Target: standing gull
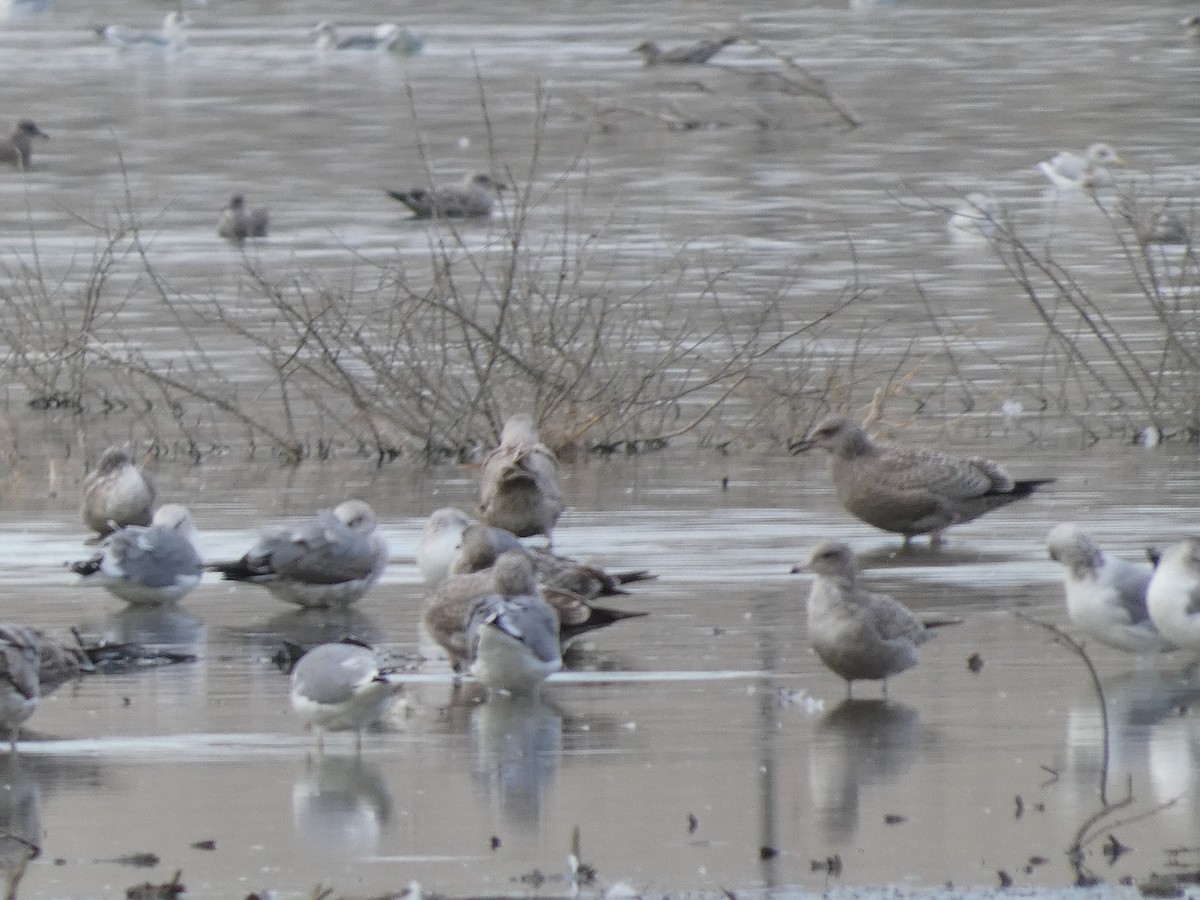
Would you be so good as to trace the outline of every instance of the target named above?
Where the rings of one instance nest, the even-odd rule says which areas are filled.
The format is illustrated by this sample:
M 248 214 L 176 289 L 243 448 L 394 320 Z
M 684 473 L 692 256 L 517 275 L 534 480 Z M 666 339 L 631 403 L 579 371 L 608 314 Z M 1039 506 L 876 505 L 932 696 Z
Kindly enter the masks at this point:
M 1111 146 L 1105 143 L 1094 143 L 1082 154 L 1066 151 L 1060 152 L 1050 159 L 1039 163 L 1038 168 L 1057 190 L 1093 189 L 1113 185 L 1113 178 L 1107 167 L 1111 165 L 1124 166 L 1124 161 Z
M 250 550 L 237 561 L 210 563 L 207 568 L 219 572 L 228 580 L 248 582 L 261 585 L 280 600 L 311 608 L 345 607 L 361 598 L 381 576 L 388 562 L 388 548 L 378 529 L 376 516 L 368 504 L 359 500 L 346 500 L 333 510 L 322 510 L 314 518 L 293 527 L 276 528 L 264 533 Z
M 1066 606 L 1072 621 L 1087 634 L 1110 646 L 1136 654 L 1154 653 L 1175 649 L 1153 623 L 1147 608 L 1146 595 L 1153 568 L 1147 563 L 1136 563 L 1105 554 L 1097 544 L 1074 524 L 1065 523 L 1053 527 L 1047 538 L 1049 556 L 1063 566 Z
M 479 474 L 481 502 L 480 512 L 484 522 L 507 530 L 520 537 L 544 534 L 550 544 L 552 529 L 565 508 L 558 479 L 558 463 L 552 452 L 540 441 L 532 417 L 527 414 L 518 414 L 509 418 L 502 429 L 500 444 L 483 459 Z
M 105 538 L 94 557 L 71 564 L 72 570 L 83 577 L 85 583 L 99 584 L 121 599 L 133 605 L 156 606 L 178 601 L 199 584 L 205 567 L 198 549 L 198 536 L 194 520 L 185 506 L 166 503 L 155 512 L 150 527 L 131 525 L 111 533 Z
M 536 695 L 546 677 L 562 668 L 558 617 L 542 598 L 531 559 L 518 549 L 502 553 L 495 563 L 493 577 L 495 591 L 475 604 L 467 623 L 467 639 L 471 673 L 493 691 L 520 696 Z
M 405 191 L 386 190 L 389 195 L 409 208 L 414 214 L 414 218 L 478 218 L 490 216 L 496 199 L 497 192 L 505 189 L 505 185 L 495 180 L 488 174 L 466 175 L 460 184 L 439 185 L 430 189 L 416 188 Z
M 297 662 L 290 675 L 290 704 L 311 729 L 316 730 L 318 751 L 323 751 L 323 736 L 325 731 L 355 731 L 356 752 L 361 750 L 362 733 L 366 726 L 379 719 L 400 687 L 398 672 L 381 667 L 373 650 L 367 646 L 350 642 L 321 644 L 311 649 Z
M 0 163 L 15 166 L 19 171 L 24 171 L 29 168 L 32 156 L 32 138 L 49 139 L 48 135 L 44 132 L 31 119 L 21 119 L 6 140 L 0 141 Z
M 218 219 L 217 232 L 219 236 L 236 245 L 241 245 L 247 238 L 267 236 L 269 224 L 269 212 L 264 208 L 246 209 L 244 195 L 239 193 L 232 196 L 227 204 L 222 210 Z
M 849 698 L 854 680 L 882 680 L 884 696 L 887 692 L 887 678 L 912 668 L 918 662 L 917 647 L 929 638 L 928 628 L 903 605 L 888 595 L 868 592 L 858 585 L 858 568 L 851 548 L 843 542 L 824 542 L 814 550 L 806 563 L 792 571 L 812 572 L 815 576 L 807 602 L 808 633 L 813 649 L 828 668 L 845 680 Z
M 1147 607 L 1152 621 L 1165 638 L 1192 654 L 1200 653 L 1200 541 L 1192 539 L 1170 545 L 1159 557 L 1147 590 Z
M 137 465 L 128 451 L 118 447 L 109 447 L 103 452 L 95 469 L 86 475 L 83 486 L 82 515 L 85 524 L 102 537 L 119 528 L 131 525 L 149 526 L 151 522 L 155 490 L 153 485 Z
M 0 638 L 0 727 L 6 729 L 11 751 L 15 751 L 20 727 L 36 710 L 39 697 L 39 649 L 21 628 L 0 628 L 3 634 Z
M 703 40 L 690 44 L 667 48 L 663 48 L 653 41 L 647 40 L 633 48 L 633 52 L 640 53 L 646 67 L 664 64 L 680 65 L 705 63 L 725 47 L 737 41 L 737 36 L 727 36 L 720 39 Z
M 988 512 L 1024 498 L 1055 479 L 1012 480 L 995 462 L 981 457 L 954 457 L 931 448 L 907 447 L 872 440 L 860 426 L 846 417 L 832 417 L 819 424 L 806 438 L 791 445 L 790 450 L 797 454 L 819 446 L 831 452 L 830 473 L 838 496 L 846 510 L 859 519 L 878 528 L 903 535 L 905 547 L 915 535 L 929 534 L 931 545 L 938 545 L 946 528 L 972 521 Z

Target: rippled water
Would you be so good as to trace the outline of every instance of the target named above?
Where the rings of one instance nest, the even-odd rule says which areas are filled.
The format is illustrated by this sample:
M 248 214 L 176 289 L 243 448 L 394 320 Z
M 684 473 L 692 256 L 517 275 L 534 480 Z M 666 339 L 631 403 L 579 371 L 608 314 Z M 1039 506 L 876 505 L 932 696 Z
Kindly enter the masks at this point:
M 914 284 L 995 356 L 970 371 L 988 410 L 978 427 L 946 430 L 944 439 L 1060 481 L 1046 494 L 955 531 L 947 549 L 897 554 L 898 543 L 847 518 L 831 499 L 821 459 L 717 457 L 676 450 L 640 459 L 591 460 L 568 467 L 560 549 L 660 575 L 621 602 L 652 614 L 601 633 L 534 709 L 479 702 L 430 664 L 359 761 L 336 737 L 322 760 L 287 708 L 286 681 L 268 661 L 281 636 L 327 636 L 345 629 L 416 652 L 420 588 L 411 556 L 423 517 L 441 504 L 473 505 L 469 472 L 371 467 L 356 460 L 283 472 L 233 453 L 195 468 L 163 463 L 155 474 L 165 497 L 193 506 L 212 558 L 242 552 L 261 522 L 364 495 L 377 507 L 396 557 L 384 580 L 347 622 L 295 614 L 261 594 L 208 581 L 170 617 L 145 619 L 103 594 L 81 591 L 60 564 L 85 552 L 75 508 L 82 468 L 63 421 L 48 430 L 10 386 L 5 426 L 21 458 L 0 483 L 0 612 L 4 618 L 194 647 L 197 664 L 88 680 L 49 699 L 33 718 L 0 809 L 14 834 L 43 836 L 21 896 L 120 896 L 130 883 L 181 875 L 194 896 L 238 896 L 263 887 L 302 897 L 319 882 L 365 896 L 409 883 L 452 894 L 529 891 L 535 869 L 559 892 L 574 827 L 601 880 L 666 892 L 883 883 L 994 884 L 1001 869 L 1020 884 L 1063 885 L 1075 877 L 1062 852 L 1097 806 L 1103 732 L 1088 675 L 1077 660 L 1012 610 L 1062 623 L 1059 577 L 1041 545 L 1051 524 L 1073 518 L 1128 556 L 1192 530 L 1200 483 L 1191 447 L 1143 450 L 1115 443 L 1030 449 L 1024 428 L 1004 429 L 995 410 L 1038 328 L 986 247 L 949 244 L 942 209 L 965 190 L 990 189 L 1034 234 L 1065 233 L 1063 252 L 1130 322 L 1142 314 L 1102 218 L 1088 204 L 1047 196 L 1033 164 L 1057 150 L 1108 139 L 1158 194 L 1194 198 L 1197 49 L 1179 31 L 1175 4 L 1065 3 L 1052 7 L 917 2 L 853 13 L 842 4 L 615 3 L 392 5 L 220 2 L 195 11 L 191 47 L 175 56 L 122 53 L 95 42 L 86 28 L 98 18 L 152 26 L 166 9 L 142 1 L 104 9 L 56 0 L 40 13 L 14 1 L 0 30 L 0 110 L 34 118 L 50 134 L 25 176 L 0 172 L 0 257 L 10 269 L 37 256 L 54 282 L 78 283 L 90 268 L 98 221 L 129 196 L 146 223 L 153 263 L 176 290 L 225 301 L 238 296 L 242 258 L 214 236 L 216 211 L 234 188 L 272 209 L 275 234 L 253 251 L 276 273 L 305 269 L 334 284 L 360 277 L 363 264 L 427 260 L 429 237 L 380 190 L 424 181 L 420 147 L 445 178 L 487 166 L 489 151 L 477 95 L 485 91 L 498 158 L 517 172 L 528 170 L 538 88 L 551 102 L 535 185 L 549 196 L 532 218 L 535 237 L 558 234 L 565 202 L 577 228 L 600 233 L 615 283 L 639 284 L 686 243 L 691 259 L 740 267 L 745 304 L 790 278 L 787 302 L 800 320 L 824 309 L 856 272 L 876 293 L 865 323 L 881 354 L 937 344 Z M 1199 863 L 1196 693 L 1177 658 L 1143 672 L 1117 652 L 1092 648 L 1110 706 L 1111 800 L 1134 790 L 1114 865 L 1091 843 L 1084 865 L 1108 880 Z M 843 687 L 807 650 L 801 608 L 807 584 L 787 571 L 818 539 L 845 537 L 863 554 L 872 585 L 921 608 L 963 616 L 923 649 L 921 666 L 893 682 L 890 702 L 842 703 Z M 848 131 L 817 103 L 781 96 L 750 74 L 762 61 L 746 43 L 723 52 L 726 68 L 643 71 L 628 48 L 645 37 L 689 39 L 728 26 L 773 43 L 822 76 L 864 123 Z M 398 16 L 428 41 L 420 57 L 319 58 L 305 33 L 319 17 L 362 26 Z M 153 342 L 176 340 L 136 261 L 122 260 L 115 275 L 132 285 L 122 314 Z M 674 132 L 643 112 L 682 111 L 723 126 Z M 149 873 L 113 861 L 141 850 L 162 857 Z M 946 390 L 923 413 L 959 412 L 962 397 Z M 832 359 L 852 351 L 855 329 L 827 342 Z M 87 442 L 126 437 L 94 422 Z M 812 866 L 837 856 L 839 877 Z M 482 246 L 487 224 L 462 232 Z

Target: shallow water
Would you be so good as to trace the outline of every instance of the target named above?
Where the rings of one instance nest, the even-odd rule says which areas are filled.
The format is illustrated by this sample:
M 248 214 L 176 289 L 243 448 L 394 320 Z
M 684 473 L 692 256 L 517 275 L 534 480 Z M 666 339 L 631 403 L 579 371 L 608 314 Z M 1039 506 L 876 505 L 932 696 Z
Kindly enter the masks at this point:
M 1029 446 L 1029 431 L 1055 421 L 1049 411 L 1008 429 L 997 412 L 1018 366 L 1038 364 L 1041 331 L 986 248 L 947 242 L 944 207 L 967 190 L 990 189 L 1033 234 L 1057 233 L 1060 250 L 1135 333 L 1144 314 L 1101 216 L 1087 204 L 1045 194 L 1036 161 L 1104 138 L 1120 148 L 1136 177 L 1186 206 L 1196 194 L 1194 88 L 1200 53 L 1177 29 L 1177 5 L 1079 2 L 1054 5 L 914 3 L 853 13 L 843 3 L 751 5 L 703 2 L 411 5 L 399 15 L 429 43 L 417 58 L 317 57 L 305 32 L 319 17 L 363 25 L 398 15 L 390 4 L 238 2 L 196 10 L 191 47 L 175 56 L 119 53 L 91 39 L 95 16 L 150 27 L 166 9 L 134 0 L 110 9 L 56 0 L 37 13 L 16 2 L 0 28 L 0 109 L 34 118 L 49 134 L 28 174 L 0 177 L 0 261 L 11 269 L 37 258 L 55 283 L 78 285 L 90 269 L 98 221 L 130 198 L 144 220 L 153 264 L 179 293 L 241 303 L 242 258 L 213 235 L 218 207 L 235 188 L 273 210 L 273 237 L 250 250 L 273 274 L 302 269 L 331 284 L 364 281 L 372 263 L 425 263 L 430 237 L 380 190 L 424 181 L 419 144 L 444 178 L 489 165 L 478 92 L 485 89 L 498 160 L 519 173 L 528 169 L 538 86 L 552 98 L 535 184 L 548 198 L 530 219 L 534 241 L 559 234 L 564 203 L 581 234 L 595 228 L 610 283 L 638 287 L 685 243 L 693 260 L 740 267 L 745 306 L 788 278 L 787 308 L 801 319 L 824 309 L 856 273 L 873 286 L 869 334 L 882 357 L 938 345 L 913 283 L 991 355 L 971 363 L 974 398 L 936 390 L 913 423 L 966 452 L 987 452 L 1021 474 L 1059 477 L 1037 498 L 953 531 L 947 548 L 906 552 L 837 509 L 818 458 L 716 456 L 683 450 L 570 465 L 559 549 L 659 575 L 620 602 L 652 614 L 598 634 L 533 709 L 480 701 L 431 661 L 357 761 L 348 739 L 333 737 L 322 759 L 286 707 L 286 680 L 269 661 L 281 637 L 315 640 L 349 631 L 417 653 L 420 586 L 411 553 L 423 518 L 437 506 L 475 502 L 467 470 L 375 468 L 355 459 L 282 471 L 233 451 L 193 468 L 165 461 L 154 472 L 165 497 L 192 506 L 213 559 L 243 552 L 261 523 L 368 496 L 384 523 L 395 559 L 383 581 L 347 620 L 293 613 L 261 593 L 208 580 L 170 616 L 134 615 L 104 593 L 81 591 L 61 563 L 85 554 L 76 511 L 81 453 L 129 436 L 126 424 L 36 418 L 20 385 L 6 385 L 8 441 L 16 463 L 0 481 L 0 618 L 192 648 L 196 664 L 88 679 L 44 702 L 9 768 L 0 813 L 14 834 L 43 836 L 20 896 L 120 896 L 130 883 L 181 876 L 195 896 L 242 896 L 257 888 L 303 897 L 319 882 L 363 896 L 418 882 L 445 894 L 532 891 L 535 869 L 559 893 L 574 827 L 600 880 L 659 892 L 821 888 L 828 884 L 996 884 L 1001 869 L 1019 884 L 1061 886 L 1076 877 L 1063 852 L 1098 804 L 1103 729 L 1084 666 L 1013 610 L 1062 624 L 1062 594 L 1042 543 L 1052 523 L 1079 520 L 1108 548 L 1131 556 L 1193 530 L 1200 480 L 1192 447 Z M 1093 841 L 1084 866 L 1107 880 L 1199 864 L 1197 682 L 1174 657 L 1145 672 L 1117 652 L 1091 647 L 1110 705 L 1110 801 L 1134 792 L 1116 835 L 1130 850 L 1110 865 Z M 805 580 L 787 573 L 816 541 L 844 537 L 862 554 L 873 587 L 965 620 L 924 647 L 920 667 L 894 680 L 887 704 L 867 685 L 854 705 L 806 647 L 802 611 Z M 643 37 L 696 38 L 729 24 L 782 48 L 826 79 L 864 123 L 849 132 L 816 103 L 784 98 L 746 73 L 762 63 L 744 43 L 722 53 L 728 68 L 643 71 L 627 49 Z M 113 277 L 130 291 L 120 315 L 152 352 L 168 355 L 182 342 L 135 260 L 120 260 Z M 635 110 L 679 110 L 728 126 L 673 132 Z M 832 360 L 854 350 L 855 324 L 823 345 Z M 137 851 L 162 857 L 150 872 L 114 861 Z M 487 224 L 462 229 L 472 247 L 486 244 Z M 230 350 L 226 365 L 251 371 L 252 361 Z M 837 856 L 839 877 L 812 866 Z

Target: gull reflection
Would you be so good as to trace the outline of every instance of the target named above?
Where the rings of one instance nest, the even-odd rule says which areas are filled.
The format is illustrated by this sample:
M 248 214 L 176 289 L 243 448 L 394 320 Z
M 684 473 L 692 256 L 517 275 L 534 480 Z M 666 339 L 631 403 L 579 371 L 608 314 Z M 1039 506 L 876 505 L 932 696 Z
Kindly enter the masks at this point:
M 165 648 L 177 651 L 199 653 L 206 640 L 206 627 L 202 621 L 184 608 L 169 605 L 160 607 L 128 606 L 106 617 L 102 642 L 110 644 L 128 643 Z
M 40 793 L 38 782 L 25 769 L 21 757 L 16 754 L 7 754 L 0 762 L 0 869 L 3 873 L 6 897 L 16 897 L 18 886 L 24 874 L 28 862 L 39 855 L 41 838 Z
M 368 852 L 375 849 L 391 818 L 392 800 L 382 776 L 376 767 L 359 757 L 332 755 L 309 757 L 304 771 L 294 784 L 292 795 L 293 821 L 297 833 L 313 845 L 333 852 L 352 853 Z
M 473 776 L 479 792 L 506 822 L 534 830 L 540 825 L 545 794 L 557 771 L 562 752 L 562 715 L 542 699 L 495 695 L 472 711 L 470 732 L 475 758 Z
M 822 717 L 815 727 L 809 754 L 809 778 L 812 797 L 820 816 L 820 825 L 827 838 L 843 841 L 854 833 L 859 821 L 859 793 L 861 786 L 894 781 L 909 767 L 922 741 L 923 731 L 917 710 L 902 704 L 883 700 L 859 700 L 847 699 Z

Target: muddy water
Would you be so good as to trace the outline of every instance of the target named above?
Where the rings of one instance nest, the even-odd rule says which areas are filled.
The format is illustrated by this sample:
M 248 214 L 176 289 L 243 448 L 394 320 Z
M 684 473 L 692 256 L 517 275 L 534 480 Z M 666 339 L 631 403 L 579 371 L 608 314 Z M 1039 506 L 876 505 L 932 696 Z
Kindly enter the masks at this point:
M 208 581 L 169 616 L 138 617 L 104 594 L 81 591 L 60 564 L 84 553 L 75 509 L 82 466 L 77 449 L 142 435 L 124 422 L 35 418 L 21 383 L 5 385 L 6 466 L 0 486 L 0 618 L 191 648 L 195 664 L 90 679 L 47 700 L 7 769 L 0 824 L 18 836 L 41 836 L 21 897 L 121 896 L 128 884 L 181 871 L 193 895 L 235 897 L 265 887 L 304 897 L 318 882 L 364 896 L 416 881 L 448 894 L 531 890 L 536 870 L 559 892 L 573 829 L 601 880 L 666 892 L 826 886 L 812 862 L 840 858 L 842 883 L 995 884 L 1001 869 L 1018 883 L 1062 885 L 1075 877 L 1062 852 L 1098 805 L 1104 731 L 1085 669 L 1013 610 L 1062 623 L 1061 595 L 1041 541 L 1056 521 L 1084 521 L 1108 548 L 1131 555 L 1193 529 L 1200 479 L 1189 447 L 1144 451 L 1120 444 L 1029 446 L 1032 423 L 1007 428 L 996 410 L 1038 355 L 1040 331 L 987 248 L 947 242 L 942 208 L 965 190 L 990 189 L 1034 236 L 1054 235 L 1064 256 L 1136 336 L 1145 310 L 1094 207 L 1045 193 L 1036 160 L 1104 138 L 1120 148 L 1139 184 L 1186 207 L 1195 194 L 1194 89 L 1200 54 L 1179 32 L 1175 4 L 1063 3 L 1053 8 L 912 3 L 852 13 L 844 4 L 615 3 L 394 5 L 240 2 L 195 10 L 192 45 L 177 55 L 120 53 L 95 42 L 86 28 L 100 18 L 152 26 L 166 9 L 146 1 L 99 9 L 74 0 L 0 4 L 0 109 L 34 118 L 49 134 L 28 174 L 0 177 L 0 259 L 9 271 L 39 263 L 49 284 L 69 289 L 87 279 L 102 223 L 129 205 L 142 218 L 149 259 L 174 292 L 245 304 L 241 257 L 213 236 L 216 211 L 233 189 L 272 209 L 274 236 L 252 251 L 272 274 L 362 285 L 374 264 L 427 265 L 430 231 L 406 219 L 380 189 L 424 182 L 422 147 L 440 178 L 490 165 L 478 93 L 486 92 L 498 163 L 528 172 L 539 87 L 552 106 L 532 181 L 548 198 L 530 217 L 533 241 L 560 235 L 566 207 L 576 232 L 597 234 L 602 281 L 639 290 L 685 243 L 699 273 L 735 263 L 744 304 L 788 282 L 787 307 L 803 321 L 856 277 L 871 285 L 875 304 L 823 347 L 833 361 L 851 353 L 865 332 L 882 360 L 939 346 L 913 282 L 986 352 L 966 370 L 982 403 L 962 423 L 959 391 L 932 392 L 913 429 L 1060 479 L 1044 496 L 958 530 L 946 549 L 897 554 L 897 543 L 850 520 L 832 502 L 819 459 L 716 457 L 676 448 L 658 456 L 572 465 L 560 548 L 660 575 L 622 602 L 652 614 L 598 635 L 534 709 L 480 702 L 431 661 L 359 759 L 337 738 L 322 759 L 286 707 L 286 682 L 269 661 L 281 637 L 315 639 L 348 630 L 417 654 L 419 587 L 411 556 L 421 521 L 436 506 L 474 502 L 470 476 L 456 469 L 374 469 L 354 460 L 284 472 L 234 451 L 193 468 L 164 462 L 155 473 L 165 496 L 194 508 L 212 558 L 241 553 L 264 520 L 304 514 L 353 494 L 372 499 L 396 557 L 384 580 L 347 621 L 295 614 L 261 594 Z M 1114 865 L 1091 843 L 1084 865 L 1108 880 L 1198 863 L 1196 684 L 1174 657 L 1145 672 L 1117 653 L 1093 648 L 1109 705 L 1109 800 L 1133 790 Z M 965 620 L 925 647 L 920 667 L 893 682 L 890 701 L 843 704 L 843 688 L 807 650 L 801 611 L 805 582 L 787 571 L 818 539 L 851 540 L 882 591 Z M 643 71 L 627 49 L 643 38 L 694 38 L 729 25 L 775 44 L 828 80 L 864 123 L 846 132 L 827 109 L 778 95 L 747 73 L 762 62 L 745 44 L 724 51 L 729 70 Z M 414 59 L 318 57 L 306 31 L 320 17 L 361 26 L 398 16 L 428 40 Z M 123 325 L 163 359 L 183 345 L 137 260 L 120 259 L 113 272 Z M 654 116 L 682 111 L 713 126 L 672 132 Z M 252 373 L 256 362 L 211 335 L 226 365 Z M 150 871 L 116 862 L 140 851 L 162 858 Z M 473 248 L 489 239 L 483 224 L 462 232 Z M 21 858 L 21 846 L 0 844 L 0 861 Z

